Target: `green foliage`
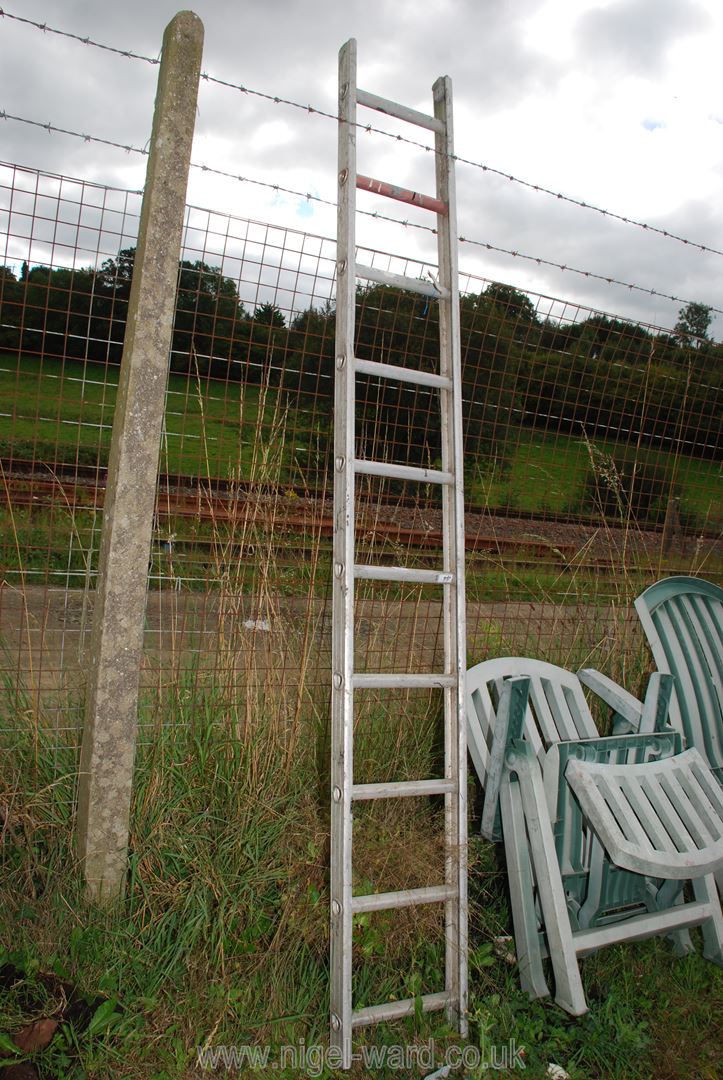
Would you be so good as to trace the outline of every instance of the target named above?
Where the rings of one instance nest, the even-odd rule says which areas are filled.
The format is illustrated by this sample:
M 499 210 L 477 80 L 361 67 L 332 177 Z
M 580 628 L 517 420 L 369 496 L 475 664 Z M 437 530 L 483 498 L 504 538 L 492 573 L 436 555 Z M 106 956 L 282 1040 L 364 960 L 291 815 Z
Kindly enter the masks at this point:
M 566 342 L 568 346 L 575 343 L 575 351 L 581 356 L 605 361 L 641 364 L 646 362 L 654 354 L 657 342 L 655 338 L 642 326 L 622 320 L 612 319 L 604 315 L 595 315 L 567 329 Z
M 712 307 L 699 302 L 691 302 L 681 308 L 674 332 L 680 343 L 700 350 L 709 339 L 709 330 L 712 314 Z
M 499 282 L 492 282 L 484 291 L 483 296 L 486 304 L 497 309 L 504 319 L 511 320 L 519 320 L 525 323 L 532 324 L 538 324 L 537 313 L 528 295 L 513 287 Z
M 409 383 L 384 380 L 371 376 L 362 376 L 357 379 L 358 420 L 357 435 L 360 457 L 379 460 L 396 460 L 402 463 L 430 466 L 439 459 L 441 452 L 439 414 L 433 395 L 428 389 Z M 437 371 L 439 363 L 438 326 L 438 305 L 413 294 L 405 294 L 385 286 L 357 288 L 356 333 L 354 352 L 357 357 L 428 372 Z
M 527 356 L 517 379 L 517 393 L 528 403 L 530 424 L 582 437 L 628 442 L 631 432 L 639 432 L 643 444 L 654 448 L 684 445 L 695 448 L 698 457 L 714 457 L 719 438 L 718 419 L 723 402 L 715 385 L 714 366 L 710 369 L 709 380 L 691 379 L 688 363 L 651 360 L 645 365 L 628 362 L 624 367 L 611 370 L 609 359 L 595 350 L 586 354 L 582 352 L 535 353 Z
M 703 457 L 716 457 L 721 399 L 717 386 L 723 366 L 723 349 L 706 339 L 710 312 L 704 304 L 688 304 L 673 335 L 656 334 L 642 326 L 598 314 L 572 324 L 540 319 L 530 298 L 518 289 L 495 281 L 479 294 L 464 295 L 460 303 L 466 475 L 474 477 L 492 457 L 500 465 L 499 442 L 512 428 L 529 427 L 594 439 L 626 441 L 636 431 L 642 444 L 653 448 L 684 446 Z M 240 300 L 235 281 L 202 260 L 180 262 L 171 359 L 171 371 L 247 385 L 266 384 L 276 387 L 297 405 L 300 394 L 319 416 L 333 397 L 335 313 L 332 303 L 292 315 L 288 326 L 284 314 L 270 302 L 260 303 L 250 317 Z M 116 364 L 120 359 L 136 249 L 128 247 L 96 268 L 25 267 L 18 281 L 10 268 L 0 268 L 0 348 L 68 361 L 74 358 Z M 440 434 L 435 392 L 406 383 L 362 377 L 358 381 L 360 451 L 384 459 L 395 453 L 402 462 L 433 465 L 440 457 Z M 379 284 L 357 289 L 355 350 L 358 356 L 428 371 L 438 369 L 438 304 Z M 312 475 L 319 479 L 327 473 L 330 453 L 329 426 L 318 420 L 307 436 Z M 708 379 L 692 379 L 692 358 L 703 343 L 706 351 Z
M 36 266 L 28 269 L 18 282 L 6 267 L 0 279 L 1 334 L 0 347 L 48 357 L 76 358 L 115 364 L 120 363 L 136 248 L 121 249 L 117 257 L 105 260 L 99 270 L 89 267 L 73 269 Z M 209 373 L 220 377 L 260 382 L 266 356 L 266 342 L 252 340 L 252 321 L 246 315 L 234 281 L 202 260 L 180 261 L 170 367 L 175 371 Z M 267 320 L 263 306 L 258 312 L 260 324 Z

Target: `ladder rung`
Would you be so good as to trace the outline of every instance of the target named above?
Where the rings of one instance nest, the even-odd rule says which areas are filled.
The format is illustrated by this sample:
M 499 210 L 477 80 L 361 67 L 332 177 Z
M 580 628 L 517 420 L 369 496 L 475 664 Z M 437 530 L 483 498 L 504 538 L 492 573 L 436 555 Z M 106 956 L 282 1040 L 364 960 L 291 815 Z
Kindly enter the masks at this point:
M 450 793 L 456 789 L 453 780 L 439 779 L 432 780 L 392 782 L 388 783 L 373 783 L 352 785 L 352 800 L 363 801 L 389 798 L 427 796 Z
M 416 1010 L 421 1006 L 422 1012 L 430 1012 L 444 1009 L 455 1000 L 447 991 L 386 1003 L 357 1010 L 352 1013 L 352 1027 L 355 1028 L 414 1015 Z
M 355 579 L 406 582 L 439 585 L 452 584 L 454 580 L 454 574 L 449 572 L 386 566 L 375 566 L 356 564 L 354 568 L 354 575 Z
M 444 688 L 456 685 L 456 676 L 451 674 L 413 673 L 357 673 L 352 676 L 353 689 L 392 688 L 412 689 L 419 688 Z
M 434 197 L 430 196 L 361 174 L 357 174 L 356 181 L 356 187 L 362 190 L 421 208 L 446 217 L 449 208 L 444 202 Z
M 446 289 L 433 283 L 396 274 L 373 267 L 357 263 L 355 269 L 356 276 L 383 284 L 418 293 L 422 295 L 436 299 L 448 298 L 450 292 Z
M 436 886 L 357 896 L 352 898 L 352 910 L 355 914 L 360 913 L 396 909 L 404 907 L 443 902 L 452 899 L 456 896 L 456 890 L 449 885 Z
M 445 130 L 443 122 L 434 117 L 410 108 L 361 89 L 357 88 L 356 97 L 359 104 L 421 127 L 443 134 Z
M 391 463 L 370 461 L 362 459 L 354 459 L 354 471 L 359 474 L 372 475 L 402 480 L 416 481 L 426 483 L 452 484 L 453 480 L 453 474 L 449 472 Z
M 437 374 L 424 372 L 383 363 L 355 358 L 354 367 L 356 373 L 361 374 L 375 375 L 381 378 L 388 378 L 410 383 L 448 390 L 452 390 L 452 382 L 451 378 Z

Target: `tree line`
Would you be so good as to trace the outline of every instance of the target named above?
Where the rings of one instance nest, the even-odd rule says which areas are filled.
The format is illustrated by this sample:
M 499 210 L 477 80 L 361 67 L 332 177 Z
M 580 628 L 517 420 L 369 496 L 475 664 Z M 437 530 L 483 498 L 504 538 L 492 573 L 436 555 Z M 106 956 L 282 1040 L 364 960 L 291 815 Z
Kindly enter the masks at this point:
M 469 462 L 493 455 L 511 427 L 528 426 L 596 439 L 611 439 L 708 457 L 717 456 L 723 346 L 709 339 L 710 309 L 699 303 L 684 307 L 673 333 L 659 333 L 640 325 L 602 315 L 568 323 L 539 317 L 528 295 L 512 287 L 495 282 L 479 293 L 461 297 L 462 364 L 466 455 Z M 335 314 L 332 303 L 287 316 L 270 302 L 246 311 L 235 282 L 204 261 L 180 261 L 170 370 L 250 384 L 267 382 L 294 401 L 306 401 L 318 429 L 317 445 L 326 447 L 333 393 Z M 120 363 L 135 251 L 129 247 L 97 268 L 71 269 L 24 265 L 19 274 L 0 266 L 0 350 L 113 364 Z M 439 458 L 441 438 L 434 390 L 360 375 L 358 384 L 360 454 L 433 464 Z M 431 371 L 438 370 L 438 307 L 432 300 L 377 284 L 357 289 L 356 356 Z

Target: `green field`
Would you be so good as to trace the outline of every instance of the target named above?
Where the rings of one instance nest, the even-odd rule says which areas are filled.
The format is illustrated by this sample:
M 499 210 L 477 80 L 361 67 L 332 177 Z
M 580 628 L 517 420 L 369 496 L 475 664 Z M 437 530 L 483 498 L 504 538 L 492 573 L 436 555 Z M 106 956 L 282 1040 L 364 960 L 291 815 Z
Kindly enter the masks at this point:
M 16 456 L 41 461 L 94 463 L 107 461 L 117 390 L 119 368 L 73 361 L 46 360 L 0 356 L 0 447 L 4 457 L 12 451 Z M 284 437 L 287 420 L 273 391 L 265 393 L 262 388 L 171 374 L 169 378 L 161 459 L 163 469 L 171 473 L 247 478 L 263 464 L 281 469 L 290 476 L 295 472 L 293 456 Z
M 329 417 L 304 407 L 284 405 L 274 389 L 175 374 L 169 376 L 161 463 L 169 473 L 278 481 L 291 484 L 309 482 L 309 447 L 326 436 Z M 107 460 L 119 369 L 96 364 L 4 356 L 0 358 L 0 455 L 40 461 L 93 463 Z M 508 429 L 497 445 L 496 454 L 501 465 L 494 467 L 487 462 L 467 468 L 469 501 L 480 507 L 517 509 L 531 513 L 594 513 L 584 502 L 584 487 L 591 468 L 591 449 L 582 439 L 528 428 Z M 696 527 L 715 526 L 722 498 L 720 465 L 712 461 L 660 451 L 630 447 L 605 440 L 595 440 L 596 462 L 611 454 L 649 462 L 673 479 L 685 520 Z
M 590 450 L 584 440 L 561 434 L 548 434 L 534 429 L 520 428 L 511 432 L 506 443 L 500 445 L 500 457 L 506 461 L 506 468 L 480 475 L 470 483 L 468 493 L 474 503 L 492 508 L 506 507 L 532 513 L 576 513 L 585 511 L 582 501 L 584 484 L 591 468 Z M 664 451 L 656 452 L 641 450 L 641 460 L 652 460 L 665 471 L 676 476 L 676 484 L 681 494 L 681 511 L 693 517 L 700 526 L 714 523 L 723 499 L 721 465 L 715 462 L 684 456 L 679 457 Z M 604 440 L 595 440 L 595 449 L 603 455 L 617 456 L 625 449 L 624 445 Z

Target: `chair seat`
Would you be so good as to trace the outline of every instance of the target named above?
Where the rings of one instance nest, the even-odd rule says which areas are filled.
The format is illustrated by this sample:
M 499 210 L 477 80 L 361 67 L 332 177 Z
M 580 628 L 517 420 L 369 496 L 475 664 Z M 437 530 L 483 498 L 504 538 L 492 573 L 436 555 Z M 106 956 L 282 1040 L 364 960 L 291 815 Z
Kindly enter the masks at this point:
M 691 748 L 685 752 L 659 760 L 628 764 L 572 759 L 568 760 L 565 776 L 591 826 L 614 863 L 621 868 L 659 878 L 682 880 L 714 872 L 723 866 L 723 791 L 696 749 Z

